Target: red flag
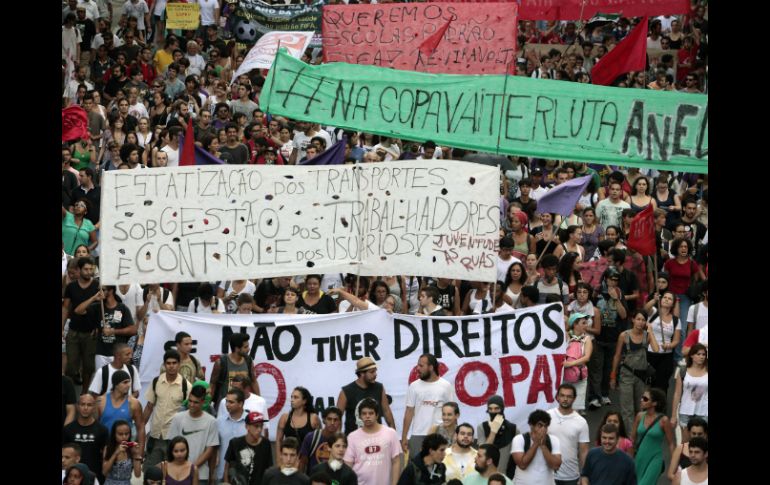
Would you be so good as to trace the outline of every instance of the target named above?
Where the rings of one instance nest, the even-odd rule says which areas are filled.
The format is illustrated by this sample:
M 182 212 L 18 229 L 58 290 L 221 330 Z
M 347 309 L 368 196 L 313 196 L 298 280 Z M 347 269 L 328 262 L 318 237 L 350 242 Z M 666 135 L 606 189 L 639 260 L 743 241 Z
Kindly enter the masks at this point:
M 651 256 L 655 254 L 656 250 L 656 244 L 654 218 L 652 205 L 651 204 L 635 216 L 631 223 L 630 227 L 629 238 L 627 242 L 628 248 L 632 249 L 644 256 Z
M 422 54 L 426 56 L 430 56 L 437 47 L 443 37 L 451 22 L 449 19 L 445 25 L 429 37 L 424 40 L 420 45 L 419 50 Z
M 648 18 L 644 17 L 642 21 L 619 43 L 609 52 L 602 57 L 592 69 L 591 74 L 593 84 L 609 86 L 618 76 L 631 71 L 641 71 L 645 69 L 648 26 Z
M 188 166 L 195 165 L 195 147 L 194 143 L 195 141 L 192 120 L 191 116 L 188 121 L 187 127 L 181 152 L 179 162 L 179 166 Z
M 62 141 L 69 141 L 89 138 L 87 113 L 82 107 L 73 105 L 62 110 Z

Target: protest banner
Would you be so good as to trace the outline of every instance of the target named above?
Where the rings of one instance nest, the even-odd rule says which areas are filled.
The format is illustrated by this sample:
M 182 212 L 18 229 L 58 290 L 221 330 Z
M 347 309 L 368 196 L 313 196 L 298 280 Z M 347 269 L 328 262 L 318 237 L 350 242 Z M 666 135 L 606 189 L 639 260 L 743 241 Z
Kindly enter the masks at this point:
M 252 69 L 269 69 L 273 63 L 278 47 L 285 47 L 290 55 L 298 59 L 300 59 L 305 51 L 308 47 L 314 35 L 314 32 L 287 32 L 275 31 L 263 35 L 253 47 L 248 52 L 242 63 L 235 72 L 232 78 L 232 83 L 235 83 L 240 75 L 249 73 Z
M 166 26 L 167 29 L 174 29 L 193 30 L 198 28 L 200 24 L 200 5 L 196 3 L 168 3 L 166 6 L 166 13 L 167 17 Z
M 518 0 L 519 6 L 519 20 L 584 20 L 589 19 L 597 13 L 616 13 L 628 18 L 634 17 L 687 14 L 691 12 L 690 0 Z M 517 0 L 440 0 L 444 2 L 463 3 L 511 2 L 517 2 Z
M 409 160 L 384 164 L 307 166 L 214 165 L 164 168 L 141 171 L 105 171 L 102 187 L 101 279 L 106 284 L 210 281 L 333 272 L 354 272 L 363 275 L 402 274 L 495 281 L 499 231 L 499 171 L 494 167 L 455 161 Z
M 273 31 L 312 32 L 321 33 L 321 12 L 324 4 L 323 0 L 316 0 L 309 4 L 289 5 L 273 5 L 257 0 L 239 0 L 238 5 L 233 13 L 228 19 L 226 28 L 232 32 L 236 40 L 245 44 L 252 45 L 263 35 Z M 310 46 L 321 47 L 320 39 L 315 38 Z
M 463 411 L 463 421 L 478 423 L 486 420 L 486 400 L 494 394 L 502 395 L 506 405 L 506 417 L 520 427 L 525 426 L 528 414 L 533 410 L 551 408 L 562 376 L 562 366 L 566 349 L 562 305 L 557 303 L 521 309 L 514 312 L 462 317 L 421 317 L 388 313 L 384 310 L 324 315 L 292 315 L 274 314 L 252 315 L 202 314 L 163 311 L 151 314 L 146 339 L 141 361 L 140 378 L 143 389 L 148 389 L 162 363 L 163 353 L 174 345 L 175 334 L 182 328 L 193 338 L 193 353 L 205 368 L 206 381 L 210 380 L 212 365 L 221 355 L 229 352 L 228 339 L 235 331 L 248 334 L 260 390 L 268 408 L 270 434 L 274 436 L 280 414 L 289 411 L 289 397 L 293 388 L 300 385 L 309 389 L 318 410 L 335 405 L 341 387 L 355 380 L 355 363 L 367 355 L 378 363 L 378 380 L 393 399 L 391 407 L 399 432 L 402 425 L 408 384 L 418 378 L 416 366 L 420 354 L 430 352 L 438 358 L 441 376 L 452 384 Z
M 708 99 L 706 95 L 608 87 L 516 76 L 489 75 L 483 76 L 438 75 L 343 63 L 309 66 L 279 51 L 262 91 L 260 103 L 266 111 L 291 118 L 411 140 L 432 140 L 439 144 L 476 150 L 542 158 L 591 162 L 604 161 L 618 165 L 702 173 L 708 172 Z
M 516 36 L 517 28 L 515 3 L 501 3 L 474 5 L 434 3 L 394 3 L 367 5 L 329 5 L 323 8 L 322 26 L 324 62 L 342 62 L 435 73 L 490 74 L 503 74 L 516 56 Z M 434 53 L 420 53 L 420 45 L 443 28 L 447 28 Z

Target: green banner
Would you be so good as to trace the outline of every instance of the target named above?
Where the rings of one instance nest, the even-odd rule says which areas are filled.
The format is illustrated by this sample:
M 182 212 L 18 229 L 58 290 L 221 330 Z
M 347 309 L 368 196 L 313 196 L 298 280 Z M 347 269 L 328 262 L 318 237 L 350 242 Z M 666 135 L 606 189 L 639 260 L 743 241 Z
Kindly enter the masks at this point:
M 564 81 L 544 80 L 515 76 L 430 74 L 343 63 L 310 66 L 285 54 L 283 48 L 276 58 L 262 91 L 260 106 L 268 112 L 292 118 L 412 140 L 432 140 L 439 144 L 475 150 L 562 160 L 571 160 L 700 173 L 708 172 L 708 99 L 706 95 L 598 86 Z

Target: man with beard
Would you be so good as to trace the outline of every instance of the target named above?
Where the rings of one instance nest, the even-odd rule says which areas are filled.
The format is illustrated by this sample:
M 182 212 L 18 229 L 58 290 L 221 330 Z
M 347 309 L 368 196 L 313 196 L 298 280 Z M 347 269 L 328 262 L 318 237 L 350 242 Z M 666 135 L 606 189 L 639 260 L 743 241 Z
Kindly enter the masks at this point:
M 248 162 L 250 153 L 248 147 L 239 141 L 238 136 L 238 126 L 233 122 L 227 124 L 225 128 L 227 137 L 226 144 L 220 147 L 220 152 L 231 154 L 232 158 L 231 164 L 245 164 Z
M 350 434 L 348 438 L 349 445 L 344 456 L 344 463 L 353 469 L 357 476 L 360 483 L 370 485 L 396 485 L 399 476 L 401 449 L 396 431 L 378 423 L 380 411 L 377 402 L 373 399 L 367 398 L 359 406 L 363 427 Z
M 572 409 L 572 405 L 575 400 L 577 392 L 573 384 L 560 384 L 557 395 L 558 407 L 548 411 L 552 418 L 549 432 L 559 438 L 562 451 L 562 464 L 555 474 L 556 485 L 577 485 L 580 478 L 580 470 L 585 463 L 585 459 L 590 447 L 589 427 L 587 421 L 577 412 Z
M 462 480 L 475 471 L 474 467 L 477 454 L 477 451 L 470 446 L 473 442 L 474 431 L 472 426 L 468 423 L 462 423 L 457 428 L 455 434 L 456 434 L 454 443 L 446 452 L 445 458 L 443 462 L 446 467 L 446 481 L 454 479 Z
M 423 440 L 432 426 L 441 424 L 441 409 L 446 402 L 457 401 L 453 386 L 446 380 L 439 377 L 439 362 L 433 354 L 425 353 L 419 357 L 417 367 L 420 378 L 411 383 L 407 392 L 405 412 L 402 431 L 402 448 L 405 453 L 408 449 L 411 457 L 420 453 Z M 411 430 L 411 437 L 407 440 L 407 434 Z
M 487 485 L 490 477 L 495 474 L 499 474 L 498 469 L 498 465 L 500 458 L 500 452 L 493 444 L 482 444 L 479 447 L 475 462 L 475 470 L 463 480 L 463 485 Z M 512 481 L 506 477 L 506 485 L 512 485 Z
M 510 422 L 505 419 L 504 412 L 504 401 L 502 397 L 498 395 L 493 395 L 488 399 L 487 410 L 490 419 L 478 425 L 478 443 L 494 444 L 500 453 L 500 458 L 498 464 L 499 469 L 506 473 L 511 453 L 511 444 L 513 439 L 516 435 L 516 425 Z
M 688 442 L 690 465 L 681 471 L 681 473 L 676 475 L 672 481 L 672 485 L 691 485 L 706 484 L 708 480 L 708 441 L 702 437 L 693 437 Z
M 93 278 L 95 263 L 93 257 L 87 256 L 78 259 L 79 276 L 77 281 L 73 281 L 66 287 L 62 304 L 62 336 L 64 336 L 64 327 L 68 317 L 70 317 L 69 330 L 66 336 L 66 344 L 67 362 L 66 375 L 72 379 L 75 384 L 89 383 L 95 369 L 94 365 L 96 350 L 96 326 L 86 317 L 86 311 L 89 305 L 104 298 L 104 293 L 100 290 L 98 281 Z M 82 364 L 81 380 L 78 376 Z
M 342 388 L 337 401 L 337 406 L 345 412 L 344 431 L 346 435 L 360 428 L 363 424 L 359 417 L 359 404 L 366 398 L 372 398 L 380 404 L 385 419 L 389 427 L 395 429 L 395 424 L 384 387 L 381 383 L 376 382 L 377 374 L 377 366 L 374 360 L 368 356 L 357 361 L 355 374 L 358 378 Z
M 601 446 L 591 449 L 588 453 L 581 474 L 581 485 L 637 485 L 636 473 L 633 459 L 627 454 L 617 448 L 619 437 L 618 427 L 613 424 L 605 424 L 601 429 Z

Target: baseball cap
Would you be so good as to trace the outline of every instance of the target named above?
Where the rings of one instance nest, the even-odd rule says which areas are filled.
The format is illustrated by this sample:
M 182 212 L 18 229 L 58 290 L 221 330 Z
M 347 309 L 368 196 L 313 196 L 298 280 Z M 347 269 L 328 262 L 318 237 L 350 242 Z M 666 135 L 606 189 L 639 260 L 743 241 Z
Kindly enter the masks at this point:
M 531 176 L 535 176 L 537 175 L 542 176 L 543 174 L 543 173 L 542 169 L 538 168 L 536 168 L 531 171 Z
M 368 357 L 363 358 L 358 360 L 356 366 L 356 373 L 363 372 L 373 369 L 377 368 L 376 362 L 372 358 Z
M 570 328 L 572 328 L 574 324 L 574 322 L 580 319 L 584 318 L 588 318 L 588 315 L 582 314 L 584 313 L 575 312 L 570 315 L 568 322 Z
M 247 415 L 246 420 L 246 424 L 255 424 L 267 422 L 268 420 L 264 418 L 263 414 L 255 411 L 256 412 L 251 412 Z

